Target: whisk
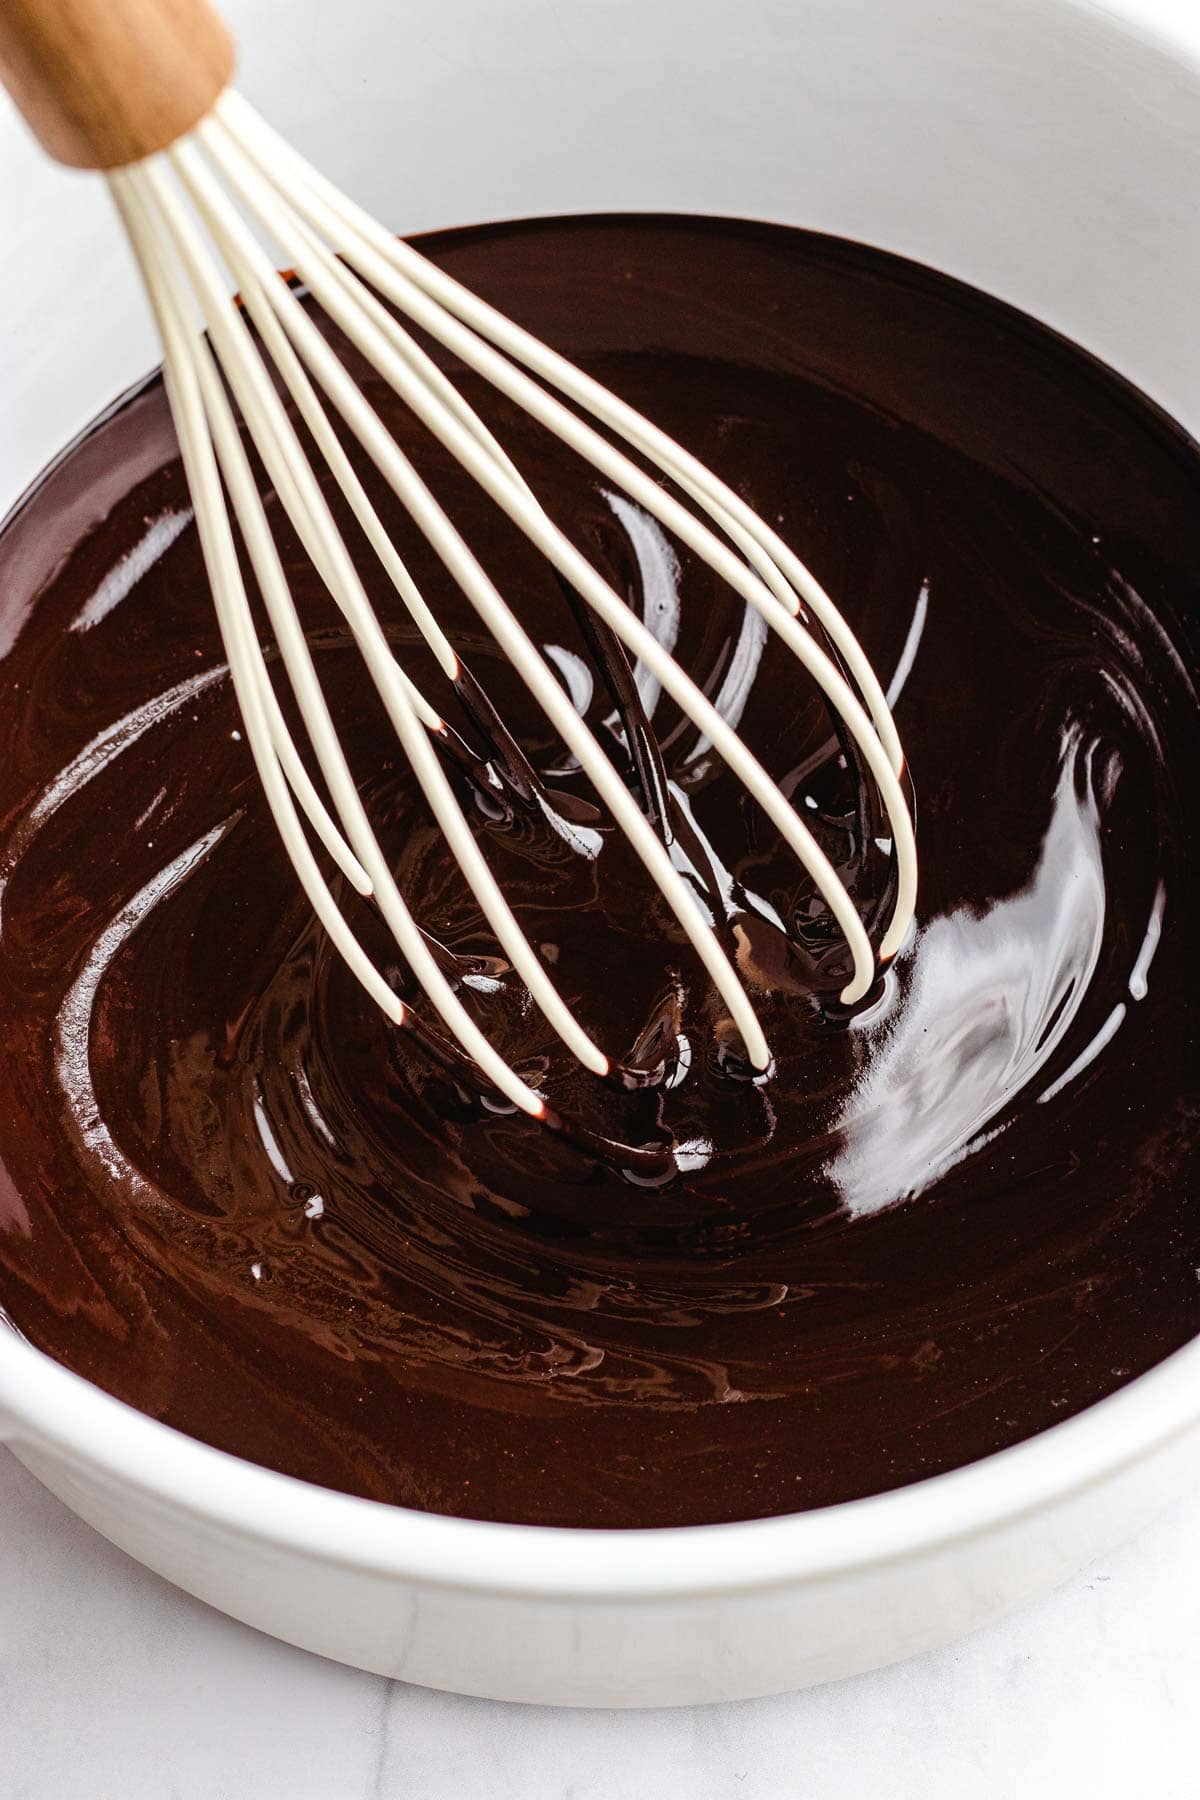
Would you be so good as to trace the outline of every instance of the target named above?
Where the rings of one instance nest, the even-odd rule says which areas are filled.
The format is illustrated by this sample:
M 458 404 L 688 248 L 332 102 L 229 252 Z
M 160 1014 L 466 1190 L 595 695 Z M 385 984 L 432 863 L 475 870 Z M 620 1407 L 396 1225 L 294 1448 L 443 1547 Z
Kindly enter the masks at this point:
M 902 945 L 914 912 L 917 872 L 914 832 L 900 781 L 904 757 L 882 688 L 851 630 L 808 568 L 732 489 L 631 407 L 395 237 L 304 161 L 231 87 L 233 43 L 204 0 L 5 0 L 0 17 L 0 71 L 45 148 L 64 163 L 104 170 L 159 325 L 168 393 L 229 669 L 262 787 L 298 880 L 331 942 L 388 1018 L 430 1035 L 357 938 L 316 852 L 317 843 L 355 891 L 373 900 L 416 984 L 484 1085 L 533 1117 L 551 1117 L 550 1102 L 508 1063 L 471 1015 L 394 879 L 336 732 L 245 446 L 247 432 L 294 532 L 345 623 L 427 802 L 497 942 L 553 1031 L 587 1069 L 604 1078 L 618 1067 L 575 1018 L 504 896 L 446 774 L 439 746 L 451 729 L 397 660 L 284 399 L 284 393 L 442 673 L 457 681 L 460 658 L 390 538 L 342 442 L 347 430 L 379 471 L 580 766 L 665 899 L 723 1001 L 755 1071 L 770 1067 L 770 1046 L 736 969 L 672 856 L 647 794 L 637 797 L 475 555 L 312 318 L 314 304 L 550 563 L 557 575 L 691 719 L 806 869 L 849 946 L 853 969 L 841 1000 L 860 1001 L 876 976 L 872 943 L 848 891 L 811 831 L 733 727 L 548 513 L 486 423 L 412 333 L 414 327 L 537 421 L 708 565 L 784 642 L 823 693 L 876 792 L 892 842 L 895 900 L 878 952 L 885 961 Z M 259 637 L 235 538 L 235 520 L 320 779 L 320 788 L 286 721 Z M 306 305 L 278 268 L 292 270 L 310 297 Z

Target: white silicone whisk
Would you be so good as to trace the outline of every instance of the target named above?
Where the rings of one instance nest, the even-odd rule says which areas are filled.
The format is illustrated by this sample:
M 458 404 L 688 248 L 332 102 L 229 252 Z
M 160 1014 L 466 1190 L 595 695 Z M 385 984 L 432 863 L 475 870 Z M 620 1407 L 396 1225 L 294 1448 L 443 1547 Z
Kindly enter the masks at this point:
M 234 55 L 228 33 L 202 0 L 5 0 L 0 15 L 0 72 L 47 149 L 65 163 L 104 170 L 141 270 L 163 343 L 165 379 L 229 667 L 262 786 L 296 874 L 330 939 L 387 1017 L 404 1024 L 408 1008 L 358 941 L 324 874 L 314 838 L 357 891 L 372 898 L 440 1023 L 489 1085 L 534 1117 L 548 1104 L 503 1058 L 469 1013 L 428 943 L 382 852 L 333 725 L 246 452 L 234 407 L 312 564 L 345 620 L 424 795 L 499 945 L 558 1037 L 590 1071 L 607 1075 L 611 1059 L 579 1024 L 505 899 L 443 768 L 436 741 L 445 721 L 399 665 L 368 599 L 355 557 L 376 557 L 447 677 L 458 674 L 457 653 L 405 567 L 342 446 L 334 420 L 350 431 L 439 557 L 631 842 L 718 989 L 756 1070 L 770 1066 L 770 1048 L 739 976 L 659 834 L 499 591 L 503 571 L 485 571 L 277 268 L 294 270 L 311 299 L 692 720 L 809 872 L 849 946 L 854 969 L 841 999 L 859 1001 L 875 979 L 875 952 L 852 899 L 808 827 L 728 722 L 551 518 L 484 422 L 407 329 L 416 326 L 585 459 L 714 570 L 783 639 L 839 716 L 887 816 L 896 868 L 894 907 L 878 952 L 885 961 L 901 946 L 914 913 L 917 873 L 914 833 L 900 781 L 903 754 L 879 681 L 846 622 L 803 563 L 735 493 L 648 420 L 395 237 L 316 172 L 229 87 Z M 235 546 L 236 519 L 326 797 L 290 733 L 268 671 Z M 280 393 L 287 392 L 370 548 L 348 549 Z M 842 666 L 807 627 L 818 620 Z

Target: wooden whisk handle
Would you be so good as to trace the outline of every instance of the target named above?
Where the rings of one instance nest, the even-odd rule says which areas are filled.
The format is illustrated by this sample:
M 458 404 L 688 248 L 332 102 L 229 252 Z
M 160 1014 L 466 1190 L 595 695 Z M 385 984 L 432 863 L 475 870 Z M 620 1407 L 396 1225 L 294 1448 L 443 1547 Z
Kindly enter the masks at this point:
M 74 167 L 104 169 L 122 166 L 167 147 L 205 116 L 231 76 L 235 59 L 234 44 L 225 26 L 205 0 L 0 0 L 0 76 L 45 149 L 57 160 Z

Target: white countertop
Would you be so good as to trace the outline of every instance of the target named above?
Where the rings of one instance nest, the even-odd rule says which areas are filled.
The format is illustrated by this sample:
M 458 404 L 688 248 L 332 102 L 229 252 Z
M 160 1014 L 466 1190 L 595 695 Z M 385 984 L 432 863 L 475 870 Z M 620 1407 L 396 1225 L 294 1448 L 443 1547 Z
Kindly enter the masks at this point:
M 1200 1781 L 1200 1492 L 1174 1507 L 1139 1539 L 1041 1603 L 947 1650 L 867 1676 L 772 1700 L 676 1711 L 590 1713 L 518 1707 L 439 1694 L 340 1668 L 234 1624 L 140 1568 L 61 1508 L 7 1453 L 0 1451 L 0 1800 L 864 1800 L 1129 1800 L 1195 1800 Z

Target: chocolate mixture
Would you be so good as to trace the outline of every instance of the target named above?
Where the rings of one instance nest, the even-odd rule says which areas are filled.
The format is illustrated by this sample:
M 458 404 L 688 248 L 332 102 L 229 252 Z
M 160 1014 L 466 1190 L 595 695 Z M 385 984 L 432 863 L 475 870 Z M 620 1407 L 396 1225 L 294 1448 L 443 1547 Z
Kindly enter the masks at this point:
M 770 1515 L 881 1491 L 1010 1445 L 1111 1391 L 1200 1329 L 1200 1110 L 1197 1106 L 1197 700 L 1200 462 L 1194 445 L 1112 375 L 1017 314 L 903 262 L 816 236 L 739 223 L 642 218 L 538 222 L 426 239 L 435 258 L 660 422 L 776 523 L 841 604 L 892 694 L 915 785 L 923 884 L 916 937 L 854 1017 L 836 1004 L 846 955 L 812 887 L 708 746 L 641 672 L 634 686 L 661 753 L 668 835 L 752 988 L 777 1064 L 756 1083 L 678 927 L 565 753 L 378 479 L 367 480 L 390 531 L 533 771 L 488 801 L 469 755 L 447 764 L 522 924 L 600 1045 L 653 1079 L 619 1092 L 573 1068 L 485 935 L 334 614 L 273 501 L 269 504 L 317 661 L 400 884 L 487 1032 L 597 1147 L 582 1147 L 474 1093 L 372 1007 L 310 919 L 262 801 L 220 649 L 167 407 L 156 377 L 120 403 L 61 458 L 0 533 L 0 1310 L 32 1343 L 147 1412 L 224 1449 L 336 1488 L 450 1514 L 571 1525 L 666 1525 Z M 826 711 L 788 651 L 650 520 L 470 380 L 463 382 L 547 505 L 698 679 L 803 811 L 873 921 L 888 902 L 889 846 Z M 639 792 L 638 729 L 551 571 L 375 382 L 374 398 Z M 494 750 L 439 677 L 366 549 L 360 567 L 402 659 L 475 749 Z M 406 997 L 411 986 L 369 907 L 346 892 L 347 914 Z

